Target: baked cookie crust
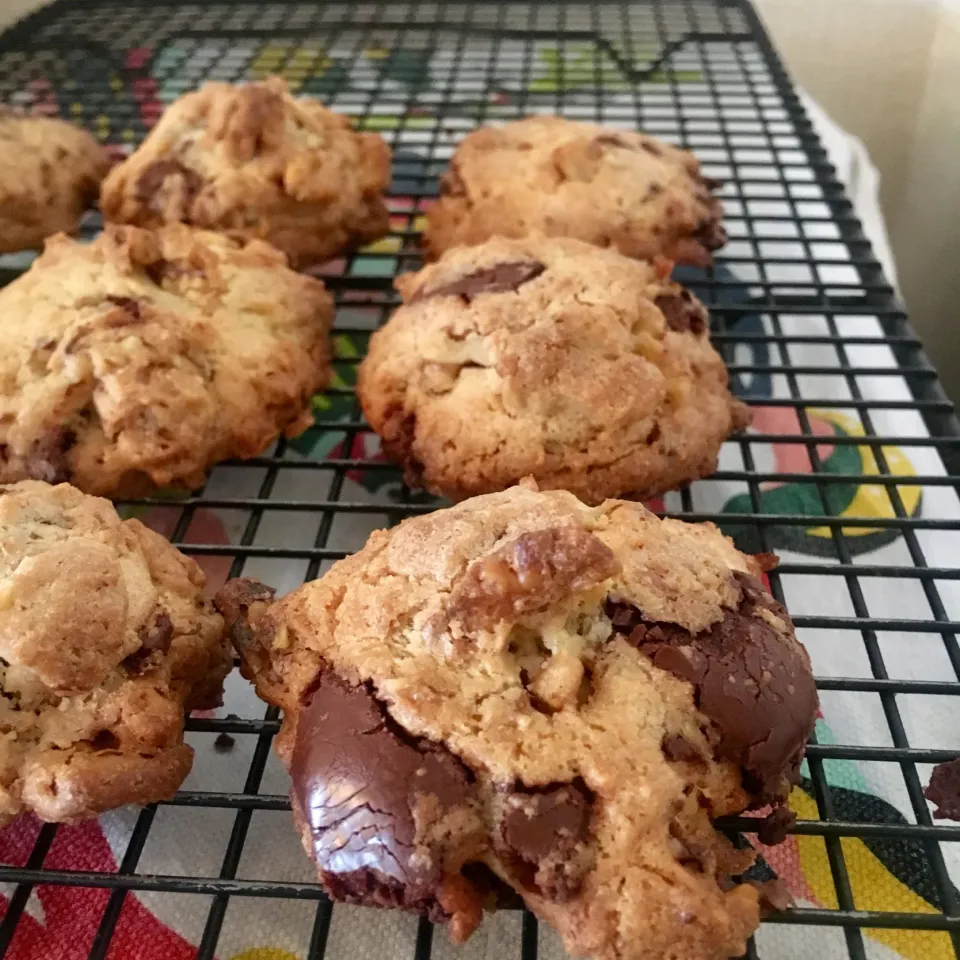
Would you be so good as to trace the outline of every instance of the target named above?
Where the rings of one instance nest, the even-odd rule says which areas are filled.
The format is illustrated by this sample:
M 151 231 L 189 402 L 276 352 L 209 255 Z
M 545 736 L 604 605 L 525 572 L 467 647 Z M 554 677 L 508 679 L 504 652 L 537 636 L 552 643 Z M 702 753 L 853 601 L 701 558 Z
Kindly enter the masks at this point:
M 422 244 L 427 259 L 435 259 L 455 245 L 476 245 L 496 236 L 519 237 L 534 233 L 579 239 L 641 260 L 662 256 L 675 261 L 700 266 L 710 265 L 713 252 L 726 242 L 721 201 L 712 194 L 720 183 L 703 175 L 695 155 L 641 133 L 579 122 L 553 116 L 535 116 L 496 127 L 483 127 L 469 134 L 458 146 L 440 185 L 440 198 L 429 210 Z
M 0 168 L 4 171 L 0 186 L 0 253 L 39 248 L 47 237 L 59 232 L 73 232 L 84 212 L 95 203 L 101 182 L 111 164 L 105 151 L 90 133 L 72 124 L 53 118 L 19 114 L 9 109 L 0 112 Z
M 0 331 L 5 345 L 0 355 L 0 482 L 34 479 L 71 482 L 85 492 L 116 497 L 135 496 L 168 485 L 198 489 L 212 465 L 227 458 L 256 456 L 281 434 L 296 435 L 312 423 L 310 400 L 330 377 L 328 333 L 334 307 L 321 282 L 288 269 L 284 255 L 259 240 L 240 245 L 219 234 L 174 225 L 155 231 L 110 225 L 92 244 L 82 245 L 62 236 L 53 238 L 29 271 L 0 291 Z
M 101 207 L 107 220 L 151 227 L 177 222 L 222 232 L 236 239 L 263 239 L 285 252 L 297 268 L 319 263 L 384 236 L 390 225 L 383 195 L 390 182 L 391 153 L 379 134 L 355 132 L 349 119 L 310 99 L 293 99 L 282 79 L 274 77 L 262 82 L 236 86 L 211 82 L 173 102 L 136 152 L 112 171 L 102 186 Z
M 589 503 L 624 495 L 646 499 L 713 472 L 722 441 L 749 421 L 745 406 L 730 395 L 726 367 L 709 342 L 707 310 L 693 295 L 668 279 L 669 264 L 640 262 L 577 240 L 530 237 L 519 240 L 496 238 L 478 246 L 454 248 L 437 263 L 395 281 L 405 303 L 374 336 L 359 371 L 358 394 L 367 422 L 380 435 L 386 454 L 404 467 L 407 483 L 455 499 L 504 489 L 531 474 L 543 488 L 567 489 Z
M 331 896 L 348 902 L 409 909 L 449 924 L 454 939 L 464 939 L 479 922 L 492 873 L 561 933 L 570 954 L 612 960 L 739 957 L 772 890 L 750 883 L 753 849 L 739 849 L 712 825 L 715 818 L 787 798 L 818 708 L 809 660 L 786 613 L 758 579 L 766 563 L 740 554 L 714 526 L 659 519 L 639 504 L 615 500 L 589 508 L 565 492 L 539 492 L 528 483 L 376 531 L 358 554 L 336 563 L 324 577 L 275 602 L 270 589 L 251 580 L 230 581 L 216 596 L 248 675 L 264 699 L 283 708 L 285 720 L 275 748 L 291 773 L 294 814 L 303 842 Z
M 71 486 L 26 481 L 0 488 L 0 732 L 0 825 L 29 810 L 48 821 L 73 822 L 128 803 L 144 804 L 171 797 L 191 769 L 193 750 L 183 742 L 184 712 L 218 705 L 224 677 L 233 664 L 220 616 L 203 596 L 204 575 L 197 565 L 136 519 L 122 521 L 109 501 L 84 495 Z

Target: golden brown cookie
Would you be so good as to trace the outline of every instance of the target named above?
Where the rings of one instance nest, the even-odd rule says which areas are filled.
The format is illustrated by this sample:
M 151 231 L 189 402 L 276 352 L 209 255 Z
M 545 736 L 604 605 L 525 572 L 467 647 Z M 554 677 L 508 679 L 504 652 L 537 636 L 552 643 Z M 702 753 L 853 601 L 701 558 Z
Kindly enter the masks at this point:
M 405 303 L 373 337 L 359 374 L 358 395 L 369 424 L 381 436 L 386 454 L 404 466 L 407 482 L 456 499 L 506 488 L 531 474 L 542 487 L 568 489 L 590 503 L 621 494 L 645 499 L 713 472 L 722 441 L 747 422 L 746 408 L 729 394 L 726 369 L 709 342 L 707 311 L 697 299 L 666 277 L 664 265 L 644 263 L 574 240 L 530 237 L 518 240 L 496 238 L 476 247 L 452 249 L 437 263 L 395 281 Z
M 223 679 L 233 664 L 220 617 L 202 594 L 205 577 L 198 566 L 137 520 L 121 521 L 110 502 L 85 495 L 69 486 L 26 481 L 0 489 L 0 814 L 2 824 L 28 809 L 45 820 L 72 822 L 127 803 L 148 803 L 171 797 L 191 769 L 193 750 L 183 743 L 184 712 L 219 704 Z
M 40 247 L 46 238 L 58 232 L 71 232 L 76 228 L 83 213 L 95 202 L 101 181 L 110 166 L 109 158 L 96 139 L 83 129 L 58 119 L 18 114 L 4 110 L 0 115 L 0 169 L 4 170 L 0 184 L 0 253 Z
M 277 603 L 263 583 L 232 580 L 216 596 L 244 665 L 262 697 L 284 709 L 277 751 L 291 773 L 294 817 L 324 886 L 339 901 L 409 909 L 450 925 L 453 939 L 465 939 L 479 922 L 491 872 L 560 932 L 571 955 L 608 960 L 713 960 L 742 954 L 768 891 L 750 881 L 754 850 L 736 848 L 713 824 L 714 818 L 785 800 L 798 771 L 818 705 L 809 661 L 786 612 L 763 587 L 760 562 L 740 553 L 714 526 L 659 519 L 639 504 L 612 500 L 591 509 L 564 492 L 541 493 L 527 484 L 374 532 L 364 549 Z
M 310 398 L 330 377 L 328 334 L 333 305 L 321 282 L 288 269 L 284 255 L 259 240 L 240 245 L 221 235 L 175 225 L 157 231 L 111 226 L 89 246 L 61 237 L 53 238 L 32 268 L 0 293 L 0 482 L 34 479 L 69 482 L 95 495 L 136 496 L 157 486 L 201 487 L 210 466 L 226 458 L 255 456 L 281 434 L 296 435 L 312 423 Z
M 390 150 L 379 134 L 354 132 L 350 120 L 327 109 L 316 100 L 291 98 L 282 79 L 274 77 L 264 82 L 237 86 L 212 82 L 172 103 L 136 153 L 109 174 L 102 189 L 101 206 L 107 220 L 153 227 L 176 221 L 222 232 L 239 239 L 263 238 L 285 252 L 296 267 L 323 261 L 383 236 L 390 227 L 383 195 L 390 182 Z
M 428 211 L 424 240 L 425 255 L 434 260 L 454 245 L 476 245 L 494 236 L 521 237 L 532 233 L 577 238 L 642 260 L 661 255 L 675 261 L 704 266 L 712 261 L 712 252 L 726 243 L 721 202 L 712 193 L 719 183 L 703 176 L 693 154 L 637 132 L 577 122 L 554 116 L 537 116 L 495 127 L 484 127 L 471 133 L 460 143 L 441 182 L 440 198 Z

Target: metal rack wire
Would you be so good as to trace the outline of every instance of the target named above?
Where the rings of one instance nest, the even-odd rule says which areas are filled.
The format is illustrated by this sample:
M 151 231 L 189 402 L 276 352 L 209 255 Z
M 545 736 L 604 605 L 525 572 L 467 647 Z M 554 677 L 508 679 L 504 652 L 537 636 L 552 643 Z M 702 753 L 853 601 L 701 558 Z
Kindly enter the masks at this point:
M 136 145 L 171 99 L 208 78 L 235 81 L 280 72 L 296 92 L 317 95 L 392 141 L 396 155 L 391 238 L 331 268 L 323 277 L 337 297 L 338 380 L 317 406 L 316 425 L 303 440 L 279 444 L 258 459 L 217 468 L 205 489 L 186 499 L 150 498 L 124 506 L 149 515 L 185 552 L 203 559 L 218 577 L 246 572 L 289 589 L 360 546 L 369 530 L 435 507 L 437 502 L 404 489 L 396 470 L 377 456 L 350 387 L 365 337 L 393 307 L 392 276 L 417 266 L 418 221 L 459 136 L 481 123 L 542 111 L 642 128 L 697 150 L 711 175 L 721 176 L 731 242 L 710 271 L 685 275 L 712 309 L 714 337 L 742 394 L 769 412 L 766 423 L 729 444 L 717 476 L 669 497 L 662 508 L 674 515 L 724 524 L 745 548 L 788 552 L 770 584 L 810 643 L 827 630 L 837 645 L 858 648 L 862 671 L 818 676 L 825 704 L 860 696 L 884 721 L 883 742 L 811 743 L 805 788 L 816 812 L 796 824 L 795 835 L 815 839 L 826 864 L 828 890 L 812 905 L 771 917 L 765 924 L 833 930 L 836 956 L 874 957 L 876 931 L 897 931 L 903 956 L 960 956 L 960 900 L 943 851 L 960 840 L 960 826 L 934 823 L 922 794 L 925 765 L 956 757 L 958 742 L 917 742 L 914 704 L 960 696 L 960 606 L 949 593 L 960 574 L 934 547 L 960 535 L 960 514 L 942 506 L 960 491 L 960 431 L 951 406 L 902 311 L 795 91 L 748 0 L 652 0 L 584 4 L 409 2 L 349 3 L 60 0 L 0 37 L 0 100 L 80 121 L 118 149 Z M 63 956 L 124 957 L 114 938 L 131 908 L 130 892 L 200 897 L 208 907 L 196 941 L 199 960 L 214 958 L 237 897 L 305 901 L 316 911 L 302 955 L 323 957 L 337 913 L 314 882 L 247 875 L 240 867 L 258 815 L 290 809 L 283 792 L 262 792 L 278 715 L 268 709 L 256 716 L 192 718 L 187 730 L 198 751 L 243 740 L 249 761 L 235 792 L 185 788 L 168 804 L 139 811 L 112 870 L 77 869 L 69 858 L 74 828 L 37 824 L 20 856 L 0 870 L 7 894 L 0 926 L 0 956 L 30 956 L 22 938 L 32 892 L 51 887 L 104 891 L 95 924 L 78 935 Z M 222 858 L 207 872 L 158 873 L 143 865 L 156 819 L 171 809 L 215 811 L 228 823 Z M 853 811 L 828 767 L 843 760 L 899 770 L 905 807 Z M 851 881 L 851 842 L 862 841 L 894 874 L 919 876 L 903 909 L 873 909 Z M 887 663 L 894 644 L 938 645 L 937 676 L 907 676 Z M 878 590 L 896 591 L 928 613 L 906 617 L 876 613 Z M 513 949 L 525 960 L 535 958 L 543 942 L 535 920 L 524 913 Z M 803 599 L 813 575 L 844 598 L 827 613 Z M 419 922 L 404 955 L 426 960 L 434 949 L 432 926 Z M 722 506 L 713 488 L 734 484 L 742 491 L 736 511 Z M 795 488 L 793 506 L 769 499 L 774 484 Z M 866 545 L 899 544 L 899 553 L 865 559 Z M 747 955 L 776 958 L 761 932 Z M 821 409 L 835 411 L 827 455 Z M 0 266 L 9 280 L 25 263 L 8 257 Z M 859 512 L 856 490 L 883 508 Z M 912 455 L 928 466 L 911 473 L 901 467 Z M 792 466 L 770 461 L 775 446 Z M 749 819 L 731 825 L 749 833 Z

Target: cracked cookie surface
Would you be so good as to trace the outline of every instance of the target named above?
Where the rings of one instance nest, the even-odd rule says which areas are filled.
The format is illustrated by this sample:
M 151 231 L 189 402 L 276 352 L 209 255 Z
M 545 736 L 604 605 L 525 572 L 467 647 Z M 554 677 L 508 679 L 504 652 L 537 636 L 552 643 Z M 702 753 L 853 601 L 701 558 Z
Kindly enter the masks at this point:
M 386 454 L 404 467 L 408 483 L 455 499 L 504 489 L 531 474 L 542 487 L 567 489 L 590 503 L 612 496 L 651 497 L 713 472 L 722 441 L 748 421 L 747 408 L 729 394 L 726 367 L 709 342 L 707 309 L 687 291 L 665 277 L 666 265 L 641 262 L 576 241 L 532 237 L 516 240 L 496 238 L 476 247 L 452 249 L 437 263 L 395 281 L 405 303 L 374 336 L 359 371 L 358 396 L 369 424 L 381 437 Z
M 712 252 L 726 243 L 721 202 L 712 193 L 720 183 L 702 175 L 695 155 L 641 133 L 573 121 L 554 116 L 540 116 L 473 131 L 460 143 L 441 182 L 439 200 L 428 210 L 423 249 L 431 260 L 457 244 L 475 245 L 497 235 L 515 237 L 536 233 L 562 237 L 574 237 L 642 260 L 657 256 L 704 267 L 712 261 Z
M 58 232 L 71 232 L 76 228 L 82 215 L 96 200 L 100 184 L 111 164 L 107 154 L 94 137 L 83 129 L 55 118 L 21 115 L 11 111 L 0 113 L 0 167 L 5 172 L 0 185 L 0 253 L 41 247 L 46 238 Z
M 505 883 L 561 934 L 570 953 L 612 960 L 696 959 L 738 956 L 756 926 L 762 893 L 743 875 L 755 861 L 751 849 L 738 849 L 712 825 L 715 818 L 784 800 L 797 774 L 818 705 L 808 658 L 786 613 L 758 579 L 764 565 L 738 552 L 714 526 L 659 519 L 639 504 L 614 500 L 589 508 L 566 492 L 539 492 L 528 482 L 502 493 L 483 496 L 373 534 L 362 550 L 280 601 L 257 581 L 232 580 L 216 595 L 243 665 L 262 697 L 285 711 L 276 749 L 291 773 L 294 816 L 304 844 L 331 896 L 348 902 L 410 909 L 450 925 L 453 939 L 462 940 L 476 927 L 490 889 Z
M 72 822 L 127 803 L 147 803 L 171 797 L 190 770 L 194 751 L 183 743 L 184 712 L 218 705 L 224 677 L 233 664 L 220 616 L 202 595 L 204 576 L 197 564 L 135 519 L 121 521 L 110 502 L 83 494 L 70 486 L 26 481 L 0 489 L 0 824 L 29 809 L 45 820 Z
M 390 182 L 390 150 L 379 134 L 354 132 L 350 120 L 310 98 L 293 99 L 282 79 L 274 77 L 262 82 L 234 86 L 213 81 L 173 102 L 138 150 L 111 172 L 104 184 L 100 202 L 106 219 L 151 227 L 176 221 L 225 233 L 237 239 L 265 239 L 286 253 L 296 267 L 318 263 L 383 236 L 390 226 L 383 195 Z
M 53 238 L 28 272 L 0 291 L 0 326 L 5 346 L 0 358 L 0 482 L 34 479 L 70 482 L 89 493 L 118 497 L 139 495 L 157 486 L 176 485 L 194 489 L 202 485 L 209 467 L 225 458 L 255 456 L 282 433 L 294 436 L 312 423 L 310 399 L 330 377 L 328 333 L 333 304 L 320 281 L 290 271 L 283 254 L 258 240 L 240 245 L 220 235 L 175 225 L 155 231 L 110 225 L 91 245 L 81 245 L 62 236 Z

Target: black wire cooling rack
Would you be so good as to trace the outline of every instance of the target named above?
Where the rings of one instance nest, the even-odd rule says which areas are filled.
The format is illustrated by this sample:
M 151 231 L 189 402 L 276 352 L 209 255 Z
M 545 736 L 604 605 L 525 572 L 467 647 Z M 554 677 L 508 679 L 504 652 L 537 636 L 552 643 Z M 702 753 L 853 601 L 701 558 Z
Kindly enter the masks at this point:
M 825 712 L 797 798 L 801 813 L 791 842 L 808 888 L 799 908 L 769 918 L 749 947 L 749 957 L 960 958 L 960 897 L 948 874 L 957 875 L 960 826 L 933 821 L 921 791 L 932 764 L 960 754 L 960 661 L 957 551 L 960 521 L 958 423 L 759 20 L 747 2 L 452 3 L 445 0 L 358 4 L 62 0 L 23 21 L 0 39 L 0 99 L 31 110 L 73 118 L 122 151 L 137 144 L 167 103 L 204 80 L 240 81 L 280 73 L 298 94 L 319 96 L 390 140 L 396 154 L 391 237 L 324 272 L 337 300 L 337 380 L 317 405 L 316 425 L 308 434 L 245 463 L 218 467 L 204 490 L 187 499 L 156 498 L 124 504 L 205 564 L 213 580 L 245 572 L 289 590 L 362 545 L 368 531 L 435 507 L 437 502 L 406 490 L 365 429 L 351 389 L 366 337 L 390 313 L 393 275 L 415 267 L 419 220 L 457 139 L 476 125 L 543 111 L 644 129 L 697 150 L 710 175 L 721 176 L 730 242 L 711 271 L 684 275 L 711 307 L 715 341 L 728 362 L 736 387 L 757 409 L 753 430 L 726 445 L 718 475 L 653 505 L 677 516 L 719 522 L 744 549 L 780 551 L 785 560 L 770 579 L 812 652 Z M 339 921 L 375 926 L 383 915 L 329 904 L 295 846 L 276 870 L 251 869 L 244 857 L 265 836 L 290 836 L 282 778 L 273 771 L 269 745 L 278 728 L 276 711 L 255 707 L 245 715 L 191 718 L 187 734 L 197 751 L 196 774 L 232 762 L 232 789 L 199 789 L 193 776 L 172 802 L 129 814 L 105 866 L 90 866 L 83 828 L 30 824 L 0 872 L 4 896 L 0 957 L 193 957 L 193 950 L 141 924 L 138 900 L 168 917 L 194 916 L 185 933 L 201 959 L 341 956 L 354 951 Z M 228 942 L 231 928 L 266 898 L 278 918 L 293 904 L 304 938 L 288 952 L 235 952 Z M 155 847 L 177 830 L 177 816 L 192 816 L 223 841 L 211 863 L 170 864 Z M 408 937 L 364 956 L 455 956 L 428 923 L 411 921 Z M 504 953 L 530 960 L 553 950 L 532 916 L 514 914 Z M 55 949 L 38 947 L 36 928 L 73 908 L 77 915 Z M 27 265 L 15 256 L 1 261 L 7 280 Z M 66 907 L 51 891 L 72 891 Z

